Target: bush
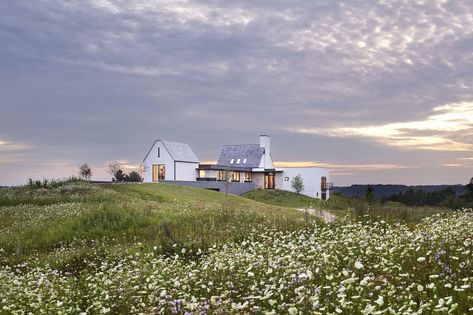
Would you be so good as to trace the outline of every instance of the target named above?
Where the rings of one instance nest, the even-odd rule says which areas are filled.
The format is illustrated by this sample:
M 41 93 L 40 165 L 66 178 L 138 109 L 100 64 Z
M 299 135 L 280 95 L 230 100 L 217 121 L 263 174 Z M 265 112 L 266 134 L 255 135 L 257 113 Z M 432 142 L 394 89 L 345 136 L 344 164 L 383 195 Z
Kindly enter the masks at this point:
M 142 182 L 143 180 L 143 179 L 138 172 L 134 171 L 133 171 L 128 174 L 127 179 L 128 182 Z

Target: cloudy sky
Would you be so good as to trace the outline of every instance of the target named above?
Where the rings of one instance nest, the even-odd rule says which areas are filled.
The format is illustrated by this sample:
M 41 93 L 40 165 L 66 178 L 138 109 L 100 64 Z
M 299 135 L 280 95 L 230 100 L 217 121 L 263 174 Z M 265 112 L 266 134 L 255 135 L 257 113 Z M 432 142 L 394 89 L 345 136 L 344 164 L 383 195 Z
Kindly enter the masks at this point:
M 335 185 L 362 183 L 449 184 L 466 183 L 473 174 L 473 5 L 471 1 L 424 0 L 420 1 L 267 1 L 47 0 L 0 1 L 0 178 L 0 185 L 23 184 L 28 178 L 63 177 L 77 173 L 78 165 L 87 161 L 95 171 L 94 179 L 107 179 L 106 166 L 110 160 L 119 160 L 131 165 L 141 161 L 154 140 L 158 138 L 189 143 L 202 161 L 216 161 L 222 144 L 257 143 L 259 133 L 271 134 L 273 159 L 283 165 L 319 165 L 331 168 Z

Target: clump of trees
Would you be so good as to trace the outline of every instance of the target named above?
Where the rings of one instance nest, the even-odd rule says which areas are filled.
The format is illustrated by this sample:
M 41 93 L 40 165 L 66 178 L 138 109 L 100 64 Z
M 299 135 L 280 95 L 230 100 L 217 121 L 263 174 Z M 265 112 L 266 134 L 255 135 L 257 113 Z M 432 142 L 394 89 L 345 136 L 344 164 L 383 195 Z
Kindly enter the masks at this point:
M 79 167 L 79 177 L 87 181 L 91 181 L 90 180 L 93 174 L 93 172 L 92 170 L 86 162 Z
M 302 179 L 301 175 L 296 175 L 291 182 L 291 185 L 294 190 L 297 194 L 300 194 L 304 189 L 303 179 Z
M 452 188 L 448 188 L 438 191 L 429 192 L 422 190 L 409 189 L 408 191 L 392 195 L 388 200 L 399 202 L 412 206 L 442 206 L 454 209 L 473 207 L 473 177 L 465 187 L 467 188 L 467 193 L 459 196 L 455 192 Z
M 128 174 L 123 171 L 123 168 L 120 162 L 111 162 L 108 167 L 108 171 L 112 176 L 112 182 L 142 182 L 143 180 L 142 176 L 136 171 L 132 171 Z

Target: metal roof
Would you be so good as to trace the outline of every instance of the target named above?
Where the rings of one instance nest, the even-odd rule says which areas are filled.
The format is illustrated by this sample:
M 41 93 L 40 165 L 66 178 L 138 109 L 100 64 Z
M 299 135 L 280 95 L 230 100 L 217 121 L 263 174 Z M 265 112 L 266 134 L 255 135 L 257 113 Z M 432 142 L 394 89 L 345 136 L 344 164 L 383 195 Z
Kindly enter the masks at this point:
M 248 144 L 244 145 L 223 145 L 217 164 L 226 166 L 231 165 L 232 168 L 254 168 L 259 167 L 260 162 L 262 157 L 264 153 L 264 149 L 258 144 Z M 234 161 L 233 164 L 229 164 L 233 158 Z M 236 164 L 238 159 L 240 159 L 240 163 Z M 246 159 L 246 163 L 243 163 L 244 159 Z
M 198 158 L 191 148 L 189 144 L 173 142 L 168 141 L 164 140 L 156 140 L 153 145 L 144 159 L 145 160 L 155 145 L 158 141 L 162 142 L 174 161 L 191 162 L 199 163 L 200 162 Z

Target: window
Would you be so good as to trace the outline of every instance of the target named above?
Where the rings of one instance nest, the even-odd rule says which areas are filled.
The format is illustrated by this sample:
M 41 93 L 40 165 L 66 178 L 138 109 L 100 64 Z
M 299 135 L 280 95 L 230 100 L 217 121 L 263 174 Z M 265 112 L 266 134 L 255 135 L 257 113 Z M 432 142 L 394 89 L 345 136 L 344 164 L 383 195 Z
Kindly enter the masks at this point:
M 152 178 L 153 182 L 157 182 L 163 180 L 165 180 L 165 165 L 163 164 L 153 164 L 152 169 Z
M 252 182 L 252 173 L 250 172 L 246 172 L 245 175 L 245 182 Z
M 231 159 L 230 164 L 234 164 L 234 159 Z
M 232 182 L 240 182 L 240 172 L 234 171 L 232 173 Z
M 237 160 L 236 164 L 240 164 L 240 159 L 237 159 Z
M 160 158 L 160 147 L 158 147 L 158 152 L 157 150 L 158 158 Z
M 222 170 L 220 170 L 218 176 L 218 180 L 221 181 L 225 181 L 226 176 L 225 175 L 226 171 Z
M 159 167 L 158 180 L 165 180 L 165 165 L 161 164 L 158 165 Z
M 289 177 L 285 176 L 287 177 L 284 177 L 284 181 L 289 181 Z
M 243 160 L 243 164 L 246 164 L 247 162 L 247 158 L 244 158 Z
M 206 177 L 205 170 L 199 170 L 199 178 L 205 178 Z

